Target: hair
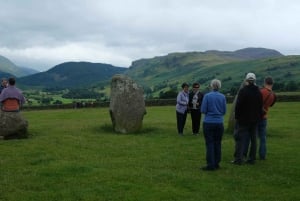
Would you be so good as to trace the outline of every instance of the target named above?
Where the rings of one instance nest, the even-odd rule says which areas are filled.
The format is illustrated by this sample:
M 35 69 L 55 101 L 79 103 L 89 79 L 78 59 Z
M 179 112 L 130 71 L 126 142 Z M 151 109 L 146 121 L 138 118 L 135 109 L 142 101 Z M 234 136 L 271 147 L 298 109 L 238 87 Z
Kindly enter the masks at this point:
M 254 85 L 255 84 L 255 80 L 246 80 L 246 83 L 247 81 L 249 85 Z
M 213 79 L 210 84 L 210 87 L 214 90 L 219 90 L 221 87 L 221 81 L 217 79 Z
M 181 85 L 182 89 L 187 86 L 188 87 L 190 86 L 186 83 L 184 83 Z
M 197 82 L 195 82 L 194 84 L 193 82 L 193 86 L 192 84 L 193 88 L 197 86 L 201 87 L 199 86 L 201 85 Z
M 15 81 L 16 82 L 14 77 L 12 77 L 8 79 L 9 86 L 10 85 L 15 85 Z
M 273 78 L 269 76 L 267 77 L 266 77 L 264 81 L 265 83 L 265 84 L 269 85 L 273 85 L 274 81 L 273 83 Z

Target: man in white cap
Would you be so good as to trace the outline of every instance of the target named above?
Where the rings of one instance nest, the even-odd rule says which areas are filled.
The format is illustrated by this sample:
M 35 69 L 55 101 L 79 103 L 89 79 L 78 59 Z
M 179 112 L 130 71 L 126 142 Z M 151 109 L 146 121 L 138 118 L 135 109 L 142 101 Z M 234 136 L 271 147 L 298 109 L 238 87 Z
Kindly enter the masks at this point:
M 247 144 L 247 139 L 250 139 L 251 144 L 250 148 L 249 157 L 246 163 L 254 164 L 256 159 L 256 142 L 257 128 L 258 122 L 262 117 L 262 108 L 263 104 L 262 97 L 259 87 L 255 85 L 256 77 L 254 73 L 248 73 L 245 78 L 247 83 L 239 92 L 238 95 L 235 110 L 235 118 L 238 126 L 235 138 L 236 145 L 235 146 L 234 161 L 231 162 L 234 164 L 240 165 L 243 163 L 243 159 Z

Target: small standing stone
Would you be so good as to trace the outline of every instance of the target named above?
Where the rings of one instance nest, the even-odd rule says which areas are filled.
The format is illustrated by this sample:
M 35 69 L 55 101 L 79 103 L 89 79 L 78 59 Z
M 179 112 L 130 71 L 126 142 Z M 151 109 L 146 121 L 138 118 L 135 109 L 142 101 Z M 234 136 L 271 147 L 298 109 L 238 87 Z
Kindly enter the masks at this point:
M 132 79 L 124 75 L 116 75 L 112 78 L 111 85 L 110 110 L 110 114 L 114 130 L 121 133 L 130 133 L 138 131 L 142 128 L 143 117 L 146 113 L 143 89 L 138 86 Z
M 20 112 L 5 112 L 0 110 L 0 137 L 1 135 L 3 139 L 18 138 L 26 138 L 28 134 L 27 132 L 28 124 L 27 120 L 26 120 L 22 117 Z

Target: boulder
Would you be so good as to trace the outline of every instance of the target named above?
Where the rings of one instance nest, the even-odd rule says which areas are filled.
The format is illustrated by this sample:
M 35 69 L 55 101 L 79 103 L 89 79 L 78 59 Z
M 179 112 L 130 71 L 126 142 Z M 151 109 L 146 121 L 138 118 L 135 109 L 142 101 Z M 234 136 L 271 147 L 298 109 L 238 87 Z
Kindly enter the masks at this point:
M 142 127 L 143 118 L 146 113 L 143 89 L 136 84 L 132 79 L 127 76 L 123 75 L 114 75 L 111 81 L 111 85 L 110 110 L 110 116 L 112 121 L 113 127 L 116 132 L 123 133 L 131 133 L 139 131 Z
M 20 112 L 5 112 L 0 110 L 0 135 L 3 139 L 18 138 L 26 138 L 28 135 L 27 130 L 28 126 L 28 122 L 22 116 Z

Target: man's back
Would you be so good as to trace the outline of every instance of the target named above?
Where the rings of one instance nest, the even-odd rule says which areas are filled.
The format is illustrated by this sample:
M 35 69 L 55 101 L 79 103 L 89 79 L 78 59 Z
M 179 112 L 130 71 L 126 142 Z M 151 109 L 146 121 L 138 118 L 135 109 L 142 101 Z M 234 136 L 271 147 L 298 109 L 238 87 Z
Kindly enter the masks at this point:
M 9 85 L 4 89 L 2 91 L 0 95 L 0 101 L 2 104 L 2 109 L 6 111 L 17 111 L 19 110 L 19 106 L 25 103 L 25 98 L 22 93 L 19 89 L 15 87 L 15 78 L 9 78 L 8 83 L 9 81 Z
M 258 122 L 262 115 L 262 104 L 263 106 L 262 100 L 262 96 L 259 89 L 256 85 L 252 84 L 251 84 L 244 86 L 239 92 L 236 104 L 235 112 L 235 116 L 239 123 L 240 124 L 254 123 Z

